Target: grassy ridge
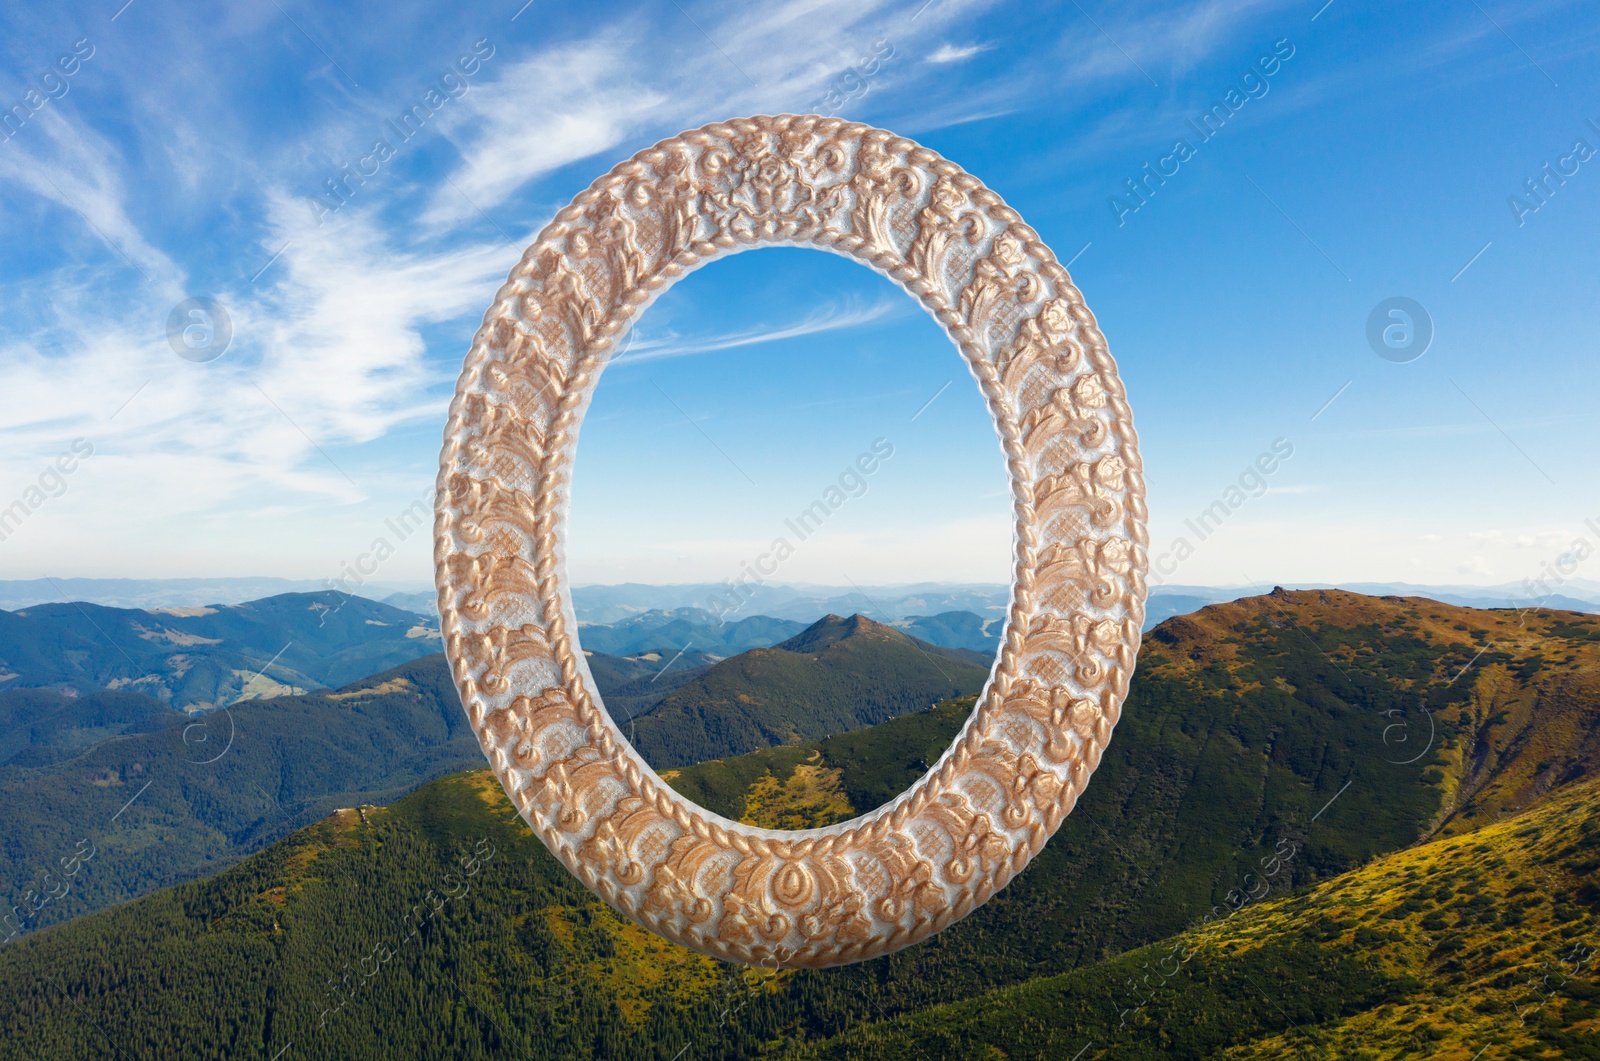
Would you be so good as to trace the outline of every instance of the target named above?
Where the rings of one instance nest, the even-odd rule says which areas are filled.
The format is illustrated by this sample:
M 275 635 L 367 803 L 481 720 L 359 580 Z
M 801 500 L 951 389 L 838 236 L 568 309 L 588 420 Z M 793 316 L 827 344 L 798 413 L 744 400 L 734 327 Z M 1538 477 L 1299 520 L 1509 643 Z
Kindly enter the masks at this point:
M 1600 781 L 1589 780 L 1512 819 L 1384 857 L 1298 896 L 1265 899 L 1179 937 L 1092 967 L 865 1027 L 800 1052 L 801 1057 L 883 1059 L 935 1056 L 1058 1057 L 1092 1041 L 1101 1058 L 1277 1058 L 1301 1054 L 1358 1058 L 1421 1056 L 1467 1059 L 1493 1047 L 1489 1056 L 1600 1058 L 1600 992 L 1595 948 L 1599 947 Z

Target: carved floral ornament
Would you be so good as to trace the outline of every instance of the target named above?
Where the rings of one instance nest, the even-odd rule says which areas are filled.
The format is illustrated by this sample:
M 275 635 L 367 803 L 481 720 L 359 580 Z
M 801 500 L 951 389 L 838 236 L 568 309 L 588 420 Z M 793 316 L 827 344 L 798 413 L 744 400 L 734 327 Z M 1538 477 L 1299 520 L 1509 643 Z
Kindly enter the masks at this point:
M 1104 338 L 1063 266 L 998 195 L 934 152 L 884 130 L 816 116 L 773 116 L 717 123 L 664 141 L 619 165 L 560 211 L 523 255 L 484 318 L 460 375 L 442 450 L 434 544 L 444 643 L 464 707 L 505 792 L 554 854 L 598 896 L 648 929 L 714 957 L 778 967 L 825 967 L 887 954 L 934 934 L 983 903 L 1029 863 L 1073 807 L 1111 736 L 1133 670 L 1144 609 L 1147 532 L 1142 473 L 1130 413 Z M 752 827 L 716 816 L 674 793 L 630 746 L 602 704 L 579 647 L 564 563 L 568 492 L 580 422 L 605 364 L 638 314 L 665 288 L 714 257 L 761 245 L 805 245 L 850 256 L 895 281 L 939 320 L 968 363 L 995 421 L 1009 471 L 1015 518 L 1013 594 L 998 662 L 969 722 L 943 758 L 907 792 L 871 813 L 828 828 L 789 832 Z

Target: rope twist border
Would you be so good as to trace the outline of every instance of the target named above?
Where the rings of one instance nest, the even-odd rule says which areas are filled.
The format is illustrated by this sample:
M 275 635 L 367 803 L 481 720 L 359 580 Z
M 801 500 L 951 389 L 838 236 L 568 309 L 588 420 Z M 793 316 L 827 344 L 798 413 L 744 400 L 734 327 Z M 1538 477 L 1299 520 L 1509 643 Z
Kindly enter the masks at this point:
M 943 929 L 984 902 L 1027 865 L 1075 805 L 1116 725 L 1137 653 L 1148 560 L 1144 480 L 1126 394 L 1094 318 L 1056 256 L 1001 198 L 955 164 L 901 136 L 841 119 L 783 115 L 718 122 L 661 142 L 618 165 L 563 207 L 527 249 L 486 312 L 460 376 L 441 453 L 435 533 L 436 578 L 447 654 L 463 705 L 508 796 L 553 852 L 588 888 L 641 925 L 704 953 L 752 964 L 823 967 L 889 953 Z M 727 821 L 690 803 L 660 780 L 626 742 L 592 689 L 571 631 L 561 538 L 579 426 L 600 374 L 625 330 L 659 293 L 710 259 L 773 243 L 810 246 L 852 257 L 895 282 L 932 313 L 968 362 L 995 422 L 1013 492 L 1015 574 L 999 660 L 966 726 L 940 761 L 910 789 L 876 811 L 830 828 L 784 834 Z M 470 475 L 478 451 L 506 450 L 509 430 L 538 433 L 532 495 L 499 472 Z M 1102 527 L 1072 542 L 1041 528 L 1041 512 L 1059 492 Z M 517 573 L 529 559 L 542 624 L 519 623 Z M 494 523 L 517 549 L 471 551 Z M 692 226 L 677 249 L 667 243 L 668 208 Z M 520 381 L 543 395 L 531 409 L 505 396 Z M 599 272 L 585 273 L 574 246 L 604 251 Z M 915 234 L 904 224 L 887 235 L 891 211 L 916 213 Z M 974 312 L 1009 301 L 1013 312 L 1005 322 Z M 1051 449 L 1081 431 L 1072 462 Z M 963 259 L 947 250 L 959 239 L 984 251 Z M 664 241 L 653 253 L 638 238 L 647 226 Z M 520 653 L 510 665 L 495 657 L 495 641 Z M 878 217 L 880 229 L 858 230 L 860 217 Z M 1054 358 L 1060 379 L 1037 366 Z

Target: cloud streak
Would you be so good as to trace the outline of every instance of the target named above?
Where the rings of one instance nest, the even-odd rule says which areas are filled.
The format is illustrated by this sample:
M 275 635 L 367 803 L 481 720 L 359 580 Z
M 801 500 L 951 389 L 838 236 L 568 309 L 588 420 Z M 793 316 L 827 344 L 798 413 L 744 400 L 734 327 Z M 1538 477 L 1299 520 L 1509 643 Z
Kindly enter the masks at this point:
M 630 343 L 625 353 L 612 360 L 613 367 L 710 353 L 850 329 L 874 323 L 904 312 L 905 307 L 889 300 L 865 306 L 852 307 L 828 306 L 792 323 L 721 334 L 696 337 L 669 333 L 657 338 L 639 339 Z
M 931 64 L 945 64 L 963 61 L 976 55 L 989 50 L 991 46 L 975 44 L 958 47 L 946 42 L 929 55 L 925 61 Z

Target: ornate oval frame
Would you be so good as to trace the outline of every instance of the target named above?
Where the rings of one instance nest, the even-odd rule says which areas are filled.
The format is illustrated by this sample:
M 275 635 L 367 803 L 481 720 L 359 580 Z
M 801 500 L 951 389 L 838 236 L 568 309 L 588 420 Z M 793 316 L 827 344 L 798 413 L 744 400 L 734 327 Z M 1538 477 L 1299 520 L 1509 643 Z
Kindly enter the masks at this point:
M 554 854 L 613 908 L 663 936 L 718 958 L 779 967 L 838 965 L 894 952 L 964 917 L 1022 870 L 1072 809 L 1113 732 L 1139 647 L 1147 564 L 1144 487 L 1131 416 L 1103 336 L 1064 267 L 996 193 L 934 152 L 889 132 L 838 119 L 787 115 L 718 122 L 664 141 L 618 165 L 557 214 L 510 273 L 476 335 L 459 380 L 441 453 L 435 533 L 436 576 L 445 645 L 464 708 L 506 793 Z M 783 833 L 744 825 L 708 812 L 672 791 L 635 752 L 604 708 L 572 632 L 577 629 L 563 563 L 569 485 L 579 427 L 602 368 L 636 315 L 671 284 L 713 257 L 767 244 L 806 245 L 852 257 L 896 282 L 936 317 L 967 360 L 995 420 L 1013 489 L 1015 573 L 1002 650 L 973 715 L 943 758 L 907 792 L 871 813 L 828 828 Z

